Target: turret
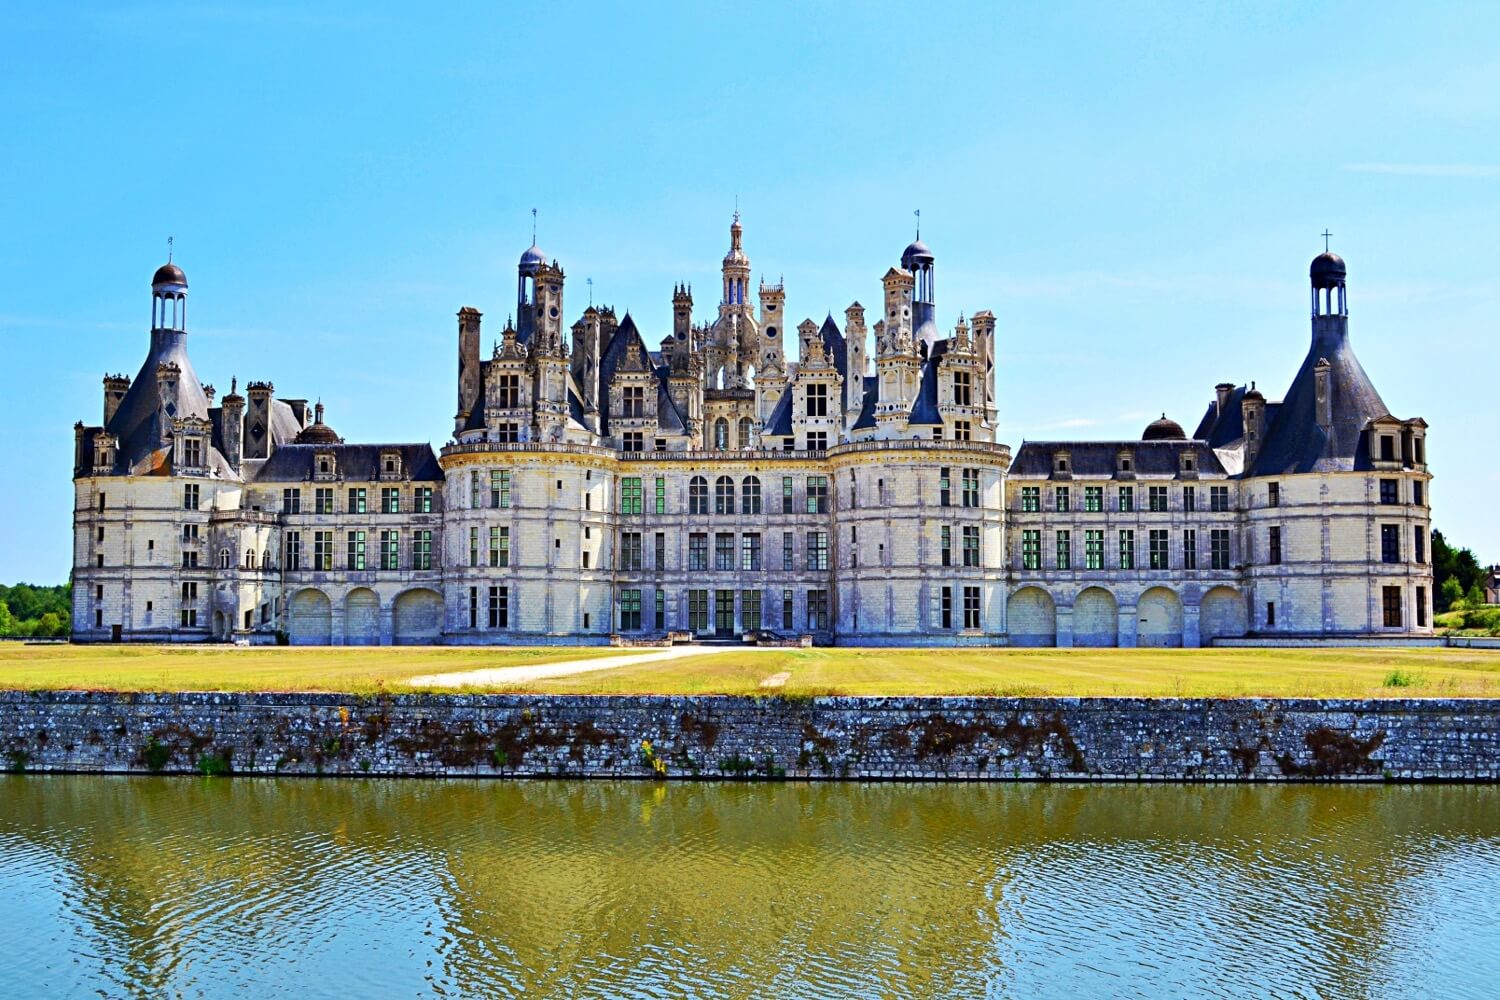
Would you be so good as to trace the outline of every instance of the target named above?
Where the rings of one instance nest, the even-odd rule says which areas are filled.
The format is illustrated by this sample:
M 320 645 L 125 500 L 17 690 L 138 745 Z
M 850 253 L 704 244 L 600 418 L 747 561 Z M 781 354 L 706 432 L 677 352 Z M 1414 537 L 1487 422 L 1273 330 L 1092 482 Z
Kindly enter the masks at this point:
M 731 246 L 723 261 L 722 269 L 723 283 L 723 296 L 720 309 L 721 314 L 736 309 L 743 310 L 747 302 L 750 262 L 744 251 L 742 243 L 743 228 L 740 222 L 739 212 L 735 211 L 730 229 Z
M 524 344 L 529 343 L 534 327 L 535 280 L 538 272 L 548 264 L 548 256 L 536 245 L 534 240 L 533 244 L 523 253 L 518 264 L 517 304 L 516 311 L 518 341 Z
M 1312 306 L 1312 336 L 1314 348 L 1332 354 L 1342 345 L 1348 333 L 1347 273 L 1345 263 L 1338 255 L 1326 251 L 1313 259 L 1309 271 Z
M 1250 388 L 1242 398 L 1241 406 L 1245 445 L 1245 470 L 1252 470 L 1260 451 L 1264 437 L 1265 398 L 1252 381 Z
M 537 267 L 534 279 L 533 326 L 532 340 L 529 345 L 535 373 L 536 425 L 538 441 L 562 441 L 568 415 L 567 355 L 561 332 L 563 301 L 564 270 L 554 262 Z
M 458 321 L 458 401 L 455 422 L 455 432 L 460 431 L 466 424 L 479 398 L 481 375 L 481 364 L 480 355 L 482 314 L 476 309 L 467 306 L 460 309 L 457 315 Z
M 674 288 L 672 303 L 673 311 L 673 339 L 681 344 L 686 344 L 691 330 L 693 298 L 690 286 L 685 284 L 676 284 Z

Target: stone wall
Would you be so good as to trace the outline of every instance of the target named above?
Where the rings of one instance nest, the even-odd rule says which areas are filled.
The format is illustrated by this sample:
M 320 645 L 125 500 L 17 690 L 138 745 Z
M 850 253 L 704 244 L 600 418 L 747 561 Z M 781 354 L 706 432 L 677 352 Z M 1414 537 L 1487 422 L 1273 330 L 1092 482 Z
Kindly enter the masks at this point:
M 17 771 L 55 771 L 358 775 L 917 779 L 1188 780 L 1500 780 L 1500 700 L 1192 700 L 1188 699 L 591 697 L 418 695 L 365 698 L 332 694 L 95 693 L 0 691 L 0 764 Z

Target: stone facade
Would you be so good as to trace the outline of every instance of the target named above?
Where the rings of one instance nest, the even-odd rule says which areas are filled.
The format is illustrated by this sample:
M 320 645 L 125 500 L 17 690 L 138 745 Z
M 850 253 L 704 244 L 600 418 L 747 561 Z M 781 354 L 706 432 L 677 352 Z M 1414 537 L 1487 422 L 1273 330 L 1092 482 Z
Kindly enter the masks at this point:
M 985 780 L 1500 780 L 1500 704 L 1493 700 L 1399 700 L 1020 698 L 826 698 L 466 696 L 397 696 L 374 699 L 332 694 L 134 694 L 0 691 L 0 765 L 19 771 L 347 775 Z
M 103 423 L 75 430 L 75 640 L 287 639 L 304 644 L 605 642 L 610 635 L 797 636 L 844 644 L 1194 645 L 1244 635 L 1342 637 L 1431 633 L 1425 422 L 1392 418 L 1349 349 L 1343 263 L 1329 253 L 1313 261 L 1313 348 L 1284 400 L 1268 401 L 1253 386 L 1221 385 L 1193 437 L 1164 417 L 1135 442 L 1024 442 L 1014 461 L 995 431 L 995 315 L 982 310 L 941 336 L 934 317 L 935 257 L 919 238 L 883 276 L 881 317 L 867 329 L 863 305 L 795 328 L 797 360 L 787 359 L 786 287 L 761 281 L 752 304 L 743 228 L 735 216 L 715 316 L 695 323 L 690 285 L 673 288 L 673 327 L 652 350 L 631 316 L 590 305 L 564 336 L 564 269 L 534 245 L 520 258 L 515 314 L 483 357 L 480 311 L 459 310 L 457 404 L 453 436 L 437 455 L 425 444 L 346 444 L 304 399 L 279 399 L 271 382 L 235 383 L 219 405 L 194 373 L 186 352 L 186 276 L 170 262 L 154 276 L 151 349 L 138 377 L 106 376 Z

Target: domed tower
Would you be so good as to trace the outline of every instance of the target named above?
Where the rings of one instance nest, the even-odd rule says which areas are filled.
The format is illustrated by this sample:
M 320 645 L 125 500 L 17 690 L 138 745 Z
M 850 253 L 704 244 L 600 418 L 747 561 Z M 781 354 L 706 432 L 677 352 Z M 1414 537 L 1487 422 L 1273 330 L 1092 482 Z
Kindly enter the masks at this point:
M 1342 346 L 1348 335 L 1347 273 L 1345 263 L 1338 255 L 1326 250 L 1312 260 L 1309 271 L 1311 289 L 1313 338 L 1314 345 L 1329 351 Z
M 536 245 L 535 241 L 521 256 L 518 265 L 517 318 L 517 340 L 524 344 L 529 343 L 535 328 L 536 277 L 540 271 L 548 265 L 549 261 L 548 255 Z
M 738 211 L 735 211 L 730 229 L 731 246 L 723 261 L 722 269 L 723 279 L 723 298 L 721 304 L 721 315 L 736 307 L 736 311 L 746 311 L 748 299 L 748 285 L 750 273 L 750 262 L 742 246 L 743 229 Z
M 935 257 L 927 246 L 920 239 L 920 231 L 918 230 L 917 238 L 904 249 L 901 260 L 901 268 L 913 275 L 912 326 L 914 333 L 914 344 L 925 344 L 928 351 L 939 336 L 935 320 L 934 274 Z
M 170 260 L 156 271 L 152 280 L 152 333 L 159 331 L 185 332 L 185 309 L 188 284 L 184 271 L 169 259 Z

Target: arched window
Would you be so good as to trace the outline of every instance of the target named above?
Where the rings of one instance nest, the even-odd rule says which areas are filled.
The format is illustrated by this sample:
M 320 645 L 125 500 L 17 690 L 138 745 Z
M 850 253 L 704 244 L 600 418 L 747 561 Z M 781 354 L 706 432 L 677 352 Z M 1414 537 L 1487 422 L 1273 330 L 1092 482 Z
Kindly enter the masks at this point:
M 231 565 L 231 560 L 230 551 L 227 549 L 221 549 L 219 563 L 221 568 L 228 569 Z
M 701 476 L 693 476 L 689 484 L 689 514 L 708 514 L 708 487 L 707 480 Z
M 261 564 L 263 569 L 267 569 L 271 568 L 270 553 L 268 549 L 262 552 L 261 559 Z
M 728 450 L 729 444 L 729 425 L 726 418 L 720 417 L 715 421 L 714 428 L 714 442 L 716 450 Z
M 731 515 L 735 513 L 735 488 L 733 480 L 727 476 L 721 476 L 716 479 L 715 486 L 715 514 L 720 515 Z
M 747 514 L 762 514 L 762 509 L 761 481 L 755 476 L 747 476 L 742 482 L 742 497 L 741 512 Z
M 738 439 L 737 444 L 740 449 L 749 449 L 752 445 L 752 420 L 748 417 L 742 417 L 739 422 L 738 427 Z

